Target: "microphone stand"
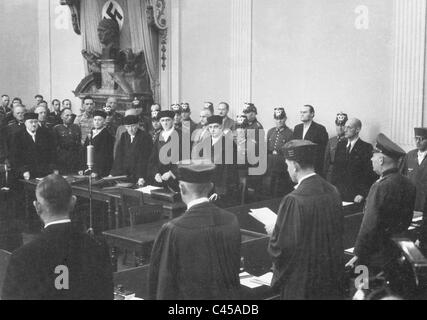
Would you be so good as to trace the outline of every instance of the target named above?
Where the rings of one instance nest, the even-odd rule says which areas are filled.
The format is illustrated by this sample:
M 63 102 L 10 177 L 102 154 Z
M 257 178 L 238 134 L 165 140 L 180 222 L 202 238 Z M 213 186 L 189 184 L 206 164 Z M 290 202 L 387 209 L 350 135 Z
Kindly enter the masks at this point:
M 89 194 L 89 228 L 87 232 L 90 236 L 94 237 L 93 218 L 92 196 L 92 176 L 94 163 L 93 160 L 94 147 L 92 144 L 92 139 L 90 136 L 89 144 L 87 147 L 87 164 L 88 168 L 85 172 L 85 174 L 88 174 L 89 179 L 89 184 L 88 188 Z

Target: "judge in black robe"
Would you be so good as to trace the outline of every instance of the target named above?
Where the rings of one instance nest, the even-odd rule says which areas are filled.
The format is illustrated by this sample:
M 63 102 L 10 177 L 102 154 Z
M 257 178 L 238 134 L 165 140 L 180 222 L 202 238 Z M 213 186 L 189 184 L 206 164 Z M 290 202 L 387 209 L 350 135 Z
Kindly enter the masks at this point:
M 98 110 L 94 112 L 94 127 L 96 127 L 91 130 L 91 134 L 87 137 L 84 146 L 83 159 L 83 167 L 85 167 L 87 162 L 87 154 L 86 150 L 88 145 L 90 144 L 94 146 L 94 167 L 93 172 L 97 174 L 101 178 L 109 175 L 111 171 L 113 163 L 114 141 L 114 137 L 110 133 L 105 126 L 106 112 Z
M 44 128 L 38 127 L 37 115 L 33 113 L 27 113 L 25 116 L 25 123 L 26 129 L 18 131 L 13 138 L 13 143 L 11 149 L 11 163 L 14 171 L 21 180 L 23 177 L 24 173 L 29 173 L 29 178 L 33 179 L 43 177 L 51 173 L 57 168 L 56 163 L 56 158 L 54 142 L 49 132 Z
M 155 184 L 165 186 L 177 191 L 178 187 L 176 178 L 173 173 L 175 166 L 173 166 L 183 158 L 182 145 L 182 137 L 180 131 L 175 130 L 173 121 L 175 114 L 173 111 L 160 111 L 158 117 L 160 120 L 163 130 L 162 131 L 154 142 L 152 151 L 148 165 L 149 179 Z M 190 149 L 188 152 L 187 160 L 190 156 Z M 188 141 L 189 145 L 189 150 L 190 148 L 190 141 Z
M 149 299 L 168 300 L 193 300 L 236 299 L 240 285 L 239 280 L 241 234 L 237 219 L 233 214 L 223 210 L 208 201 L 207 196 L 212 187 L 211 179 L 214 172 L 214 165 L 184 165 L 178 167 L 178 177 L 180 181 L 182 198 L 189 208 L 182 216 L 171 221 L 163 226 L 156 240 L 152 251 L 149 278 Z
M 281 289 L 281 299 L 291 300 L 314 299 L 337 299 L 342 298 L 344 265 L 343 260 L 343 215 L 341 199 L 336 188 L 318 175 L 314 173 L 313 160 L 316 149 L 316 145 L 308 141 L 290 141 L 285 150 L 285 155 L 292 180 L 299 183 L 293 192 L 284 197 L 279 208 L 277 220 L 273 230 L 268 249 L 273 261 L 273 273 L 272 286 Z
M 216 204 L 222 208 L 231 207 L 239 204 L 238 190 L 239 184 L 239 180 L 237 158 L 237 147 L 231 132 L 225 135 L 223 131 L 223 118 L 219 116 L 212 116 L 207 119 L 209 130 L 211 135 L 200 143 L 195 145 L 193 149 L 192 159 L 203 159 L 208 160 L 216 165 L 213 181 L 215 186 L 214 191 L 218 196 Z
M 152 146 L 151 137 L 144 131 L 138 128 L 138 116 L 128 116 L 123 119 L 128 132 L 123 133 L 118 144 L 116 157 L 113 164 L 111 175 L 116 176 L 127 175 L 132 182 L 137 182 L 141 179 L 147 180 L 147 168 L 148 160 L 151 154 Z

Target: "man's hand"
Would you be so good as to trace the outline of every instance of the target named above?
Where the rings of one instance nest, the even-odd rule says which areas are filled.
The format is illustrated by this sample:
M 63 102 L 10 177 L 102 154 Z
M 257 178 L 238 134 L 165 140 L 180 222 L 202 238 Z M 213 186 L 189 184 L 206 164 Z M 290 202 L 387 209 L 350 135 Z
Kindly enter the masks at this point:
M 78 170 L 78 174 L 79 176 L 83 176 L 84 175 L 84 171 L 82 170 L 80 170 L 79 172 Z
M 354 200 L 355 203 L 362 203 L 364 201 L 364 197 L 360 195 L 357 195 Z
M 144 186 L 145 185 L 145 181 L 144 178 L 139 178 L 137 183 L 139 187 L 140 186 Z
M 163 173 L 162 179 L 163 181 L 167 181 L 172 178 L 175 179 L 176 179 L 176 178 L 172 172 L 170 171 L 166 172 L 164 175 Z
M 94 178 L 94 179 L 98 177 L 98 174 L 94 172 L 91 174 L 92 178 Z
M 24 173 L 23 176 L 25 180 L 30 180 L 30 172 L 28 171 Z
M 355 256 L 345 265 L 345 268 L 354 268 L 356 261 L 357 263 L 358 258 L 359 257 Z
M 55 170 L 54 169 L 53 174 L 58 175 L 59 175 L 59 170 Z
M 159 173 L 155 175 L 155 181 L 158 183 L 162 183 L 163 182 L 162 177 Z

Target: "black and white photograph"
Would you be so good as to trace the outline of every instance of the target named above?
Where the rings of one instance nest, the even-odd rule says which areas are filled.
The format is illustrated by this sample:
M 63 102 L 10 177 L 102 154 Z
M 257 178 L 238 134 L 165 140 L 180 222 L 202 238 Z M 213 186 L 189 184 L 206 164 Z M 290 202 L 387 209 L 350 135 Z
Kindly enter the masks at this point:
M 162 301 L 155 312 L 163 317 L 218 318 L 233 316 L 265 318 L 272 300 L 327 300 L 338 301 L 383 300 L 426 300 L 427 292 L 427 0 L 0 0 L 0 268 L 0 300 L 135 300 L 150 308 L 150 301 Z

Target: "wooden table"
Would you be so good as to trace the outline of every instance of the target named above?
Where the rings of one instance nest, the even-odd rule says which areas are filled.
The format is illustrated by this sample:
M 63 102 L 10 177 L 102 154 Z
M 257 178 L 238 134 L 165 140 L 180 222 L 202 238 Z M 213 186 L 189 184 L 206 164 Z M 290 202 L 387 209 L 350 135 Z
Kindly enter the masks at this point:
M 92 199 L 96 201 L 105 202 L 107 205 L 107 209 L 108 225 L 109 229 L 118 228 L 121 226 L 120 222 L 123 218 L 121 215 L 121 202 L 122 188 L 109 188 L 106 190 L 94 186 L 92 189 Z M 145 204 L 162 205 L 164 215 L 170 218 L 176 217 L 182 214 L 186 210 L 186 206 L 182 201 L 174 202 L 170 202 L 151 198 L 151 195 L 145 194 L 143 196 Z M 37 185 L 39 181 L 35 179 L 31 180 L 21 180 L 24 186 L 26 203 L 27 217 L 28 215 L 29 193 L 34 194 Z M 89 193 L 88 186 L 83 184 L 72 184 L 71 186 L 74 195 L 84 199 L 89 199 Z
M 163 219 L 158 221 L 146 224 L 137 225 L 133 227 L 128 227 L 102 232 L 110 248 L 113 266 L 114 270 L 117 270 L 117 249 L 127 250 L 133 253 L 135 257 L 135 262 L 136 266 L 140 266 L 147 262 L 151 253 L 152 246 L 161 228 L 168 220 Z
M 108 225 L 110 229 L 119 226 L 120 216 L 120 208 L 121 194 L 118 192 L 107 191 L 94 187 L 92 189 L 92 199 L 96 201 L 105 202 L 107 205 L 107 213 Z M 31 180 L 19 180 L 23 183 L 25 192 L 26 205 L 27 217 L 28 215 L 28 210 L 29 194 L 32 193 L 33 195 L 40 180 L 35 179 Z M 82 185 L 71 185 L 73 193 L 76 197 L 84 198 L 85 199 L 89 199 L 89 193 L 88 186 Z

